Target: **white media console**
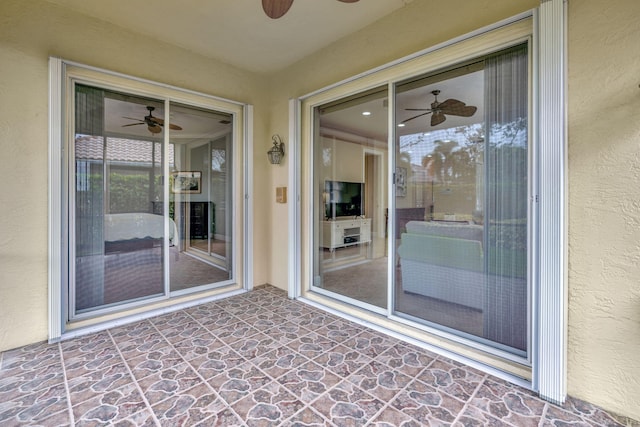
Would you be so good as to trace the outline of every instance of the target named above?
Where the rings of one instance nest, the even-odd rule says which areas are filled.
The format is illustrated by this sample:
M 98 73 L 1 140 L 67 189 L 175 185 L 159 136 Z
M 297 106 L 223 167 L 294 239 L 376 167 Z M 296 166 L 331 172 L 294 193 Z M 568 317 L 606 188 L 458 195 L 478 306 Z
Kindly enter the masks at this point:
M 357 219 L 338 219 L 330 221 L 323 221 L 322 226 L 322 247 L 330 249 L 332 251 L 336 248 L 351 246 L 371 242 L 371 218 L 359 218 Z

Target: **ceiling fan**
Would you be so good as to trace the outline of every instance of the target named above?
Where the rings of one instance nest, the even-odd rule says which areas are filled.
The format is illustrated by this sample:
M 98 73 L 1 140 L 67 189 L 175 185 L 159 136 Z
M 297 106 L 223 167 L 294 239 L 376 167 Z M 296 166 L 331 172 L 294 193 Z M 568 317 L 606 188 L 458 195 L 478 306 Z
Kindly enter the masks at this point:
M 477 111 L 477 107 L 473 106 L 467 106 L 464 102 L 454 99 L 448 99 L 442 102 L 437 101 L 437 97 L 440 93 L 440 90 L 434 90 L 430 92 L 434 95 L 435 99 L 431 104 L 431 108 L 425 109 L 407 108 L 406 111 L 424 111 L 424 113 L 419 114 L 403 121 L 402 124 L 428 114 L 432 114 L 431 121 L 431 126 L 435 126 L 443 123 L 446 119 L 446 115 L 452 115 L 464 117 L 471 117 Z
M 164 125 L 164 120 L 159 118 L 152 115 L 152 112 L 156 109 L 152 106 L 147 106 L 146 108 L 150 113 L 142 119 L 133 118 L 129 117 L 122 117 L 130 120 L 134 120 L 138 123 L 133 123 L 124 125 L 121 127 L 126 127 L 140 125 L 147 125 L 148 129 L 151 133 L 156 134 L 161 132 Z M 170 123 L 169 128 L 173 130 L 183 130 L 180 126 Z
M 294 0 L 262 0 L 262 4 L 264 12 L 272 19 L 277 19 L 285 15 L 291 6 Z M 337 0 L 346 3 L 354 3 L 360 0 Z

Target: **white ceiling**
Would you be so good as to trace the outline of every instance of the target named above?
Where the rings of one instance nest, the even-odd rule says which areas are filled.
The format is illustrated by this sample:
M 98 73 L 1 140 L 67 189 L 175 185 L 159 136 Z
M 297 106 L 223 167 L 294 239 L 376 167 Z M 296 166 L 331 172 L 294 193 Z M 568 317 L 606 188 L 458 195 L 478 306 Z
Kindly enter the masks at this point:
M 295 0 L 287 14 L 275 21 L 264 14 L 260 0 L 138 0 L 46 0 L 59 5 L 127 29 L 249 71 L 266 73 L 280 70 L 347 35 L 359 30 L 409 3 L 414 0 L 364 0 L 354 3 L 345 3 L 334 0 Z

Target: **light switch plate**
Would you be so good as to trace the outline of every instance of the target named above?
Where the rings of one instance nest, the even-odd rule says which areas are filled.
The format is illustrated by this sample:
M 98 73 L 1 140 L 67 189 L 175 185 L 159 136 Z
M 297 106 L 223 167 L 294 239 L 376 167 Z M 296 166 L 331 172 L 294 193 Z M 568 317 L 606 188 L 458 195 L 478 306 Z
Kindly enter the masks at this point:
M 279 203 L 287 203 L 287 187 L 276 187 L 276 202 Z

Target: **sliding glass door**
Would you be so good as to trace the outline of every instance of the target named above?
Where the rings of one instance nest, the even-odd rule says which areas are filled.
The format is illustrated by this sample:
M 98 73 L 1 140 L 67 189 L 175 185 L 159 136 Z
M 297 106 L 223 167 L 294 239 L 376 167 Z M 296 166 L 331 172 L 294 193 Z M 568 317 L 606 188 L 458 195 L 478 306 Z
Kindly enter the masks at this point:
M 425 332 L 484 349 L 511 360 L 526 361 L 530 353 L 529 229 L 530 219 L 529 68 L 527 43 L 393 82 L 383 87 L 312 105 L 310 112 L 313 194 L 310 292 L 371 311 Z
M 317 238 L 314 250 L 314 283 L 316 290 L 354 304 L 367 306 L 372 310 L 386 309 L 388 305 L 387 278 L 387 248 L 386 220 L 387 198 L 387 95 L 386 87 L 375 89 L 317 107 L 313 112 L 317 125 L 314 147 L 316 162 L 314 181 L 314 199 L 318 202 L 314 217 L 314 234 Z
M 232 161 L 232 142 L 231 125 L 233 120 L 232 115 L 171 103 L 171 111 L 185 123 L 198 123 L 198 133 L 179 134 L 172 136 L 170 145 L 173 158 L 169 165 L 170 172 L 169 217 L 176 229 L 179 237 L 170 249 L 170 290 L 174 292 L 232 279 L 232 258 L 231 254 L 232 236 L 231 217 Z
M 69 296 L 69 318 L 76 318 L 191 291 L 230 283 L 233 276 L 232 178 L 233 116 L 229 114 L 105 89 L 77 83 L 74 90 L 74 138 L 70 145 L 69 216 L 70 243 Z M 165 121 L 166 105 L 169 109 L 169 122 Z
M 163 150 L 161 125 L 137 136 L 127 131 L 129 127 L 147 127 L 143 117 L 163 116 L 163 103 L 157 100 L 130 96 L 77 84 L 75 96 L 75 120 L 73 204 L 74 270 L 72 269 L 74 286 L 70 288 L 71 302 L 76 314 L 142 299 L 164 295 L 164 243 L 165 233 L 163 216 L 153 212 L 152 202 L 163 200 Z M 121 133 L 110 132 L 108 122 L 115 109 L 122 117 L 123 128 Z
M 528 147 L 528 56 L 526 46 L 520 46 L 449 69 L 401 82 L 396 87 L 395 226 L 398 260 L 395 276 L 394 313 L 404 318 L 524 356 L 528 349 L 528 293 L 527 278 L 529 158 Z

